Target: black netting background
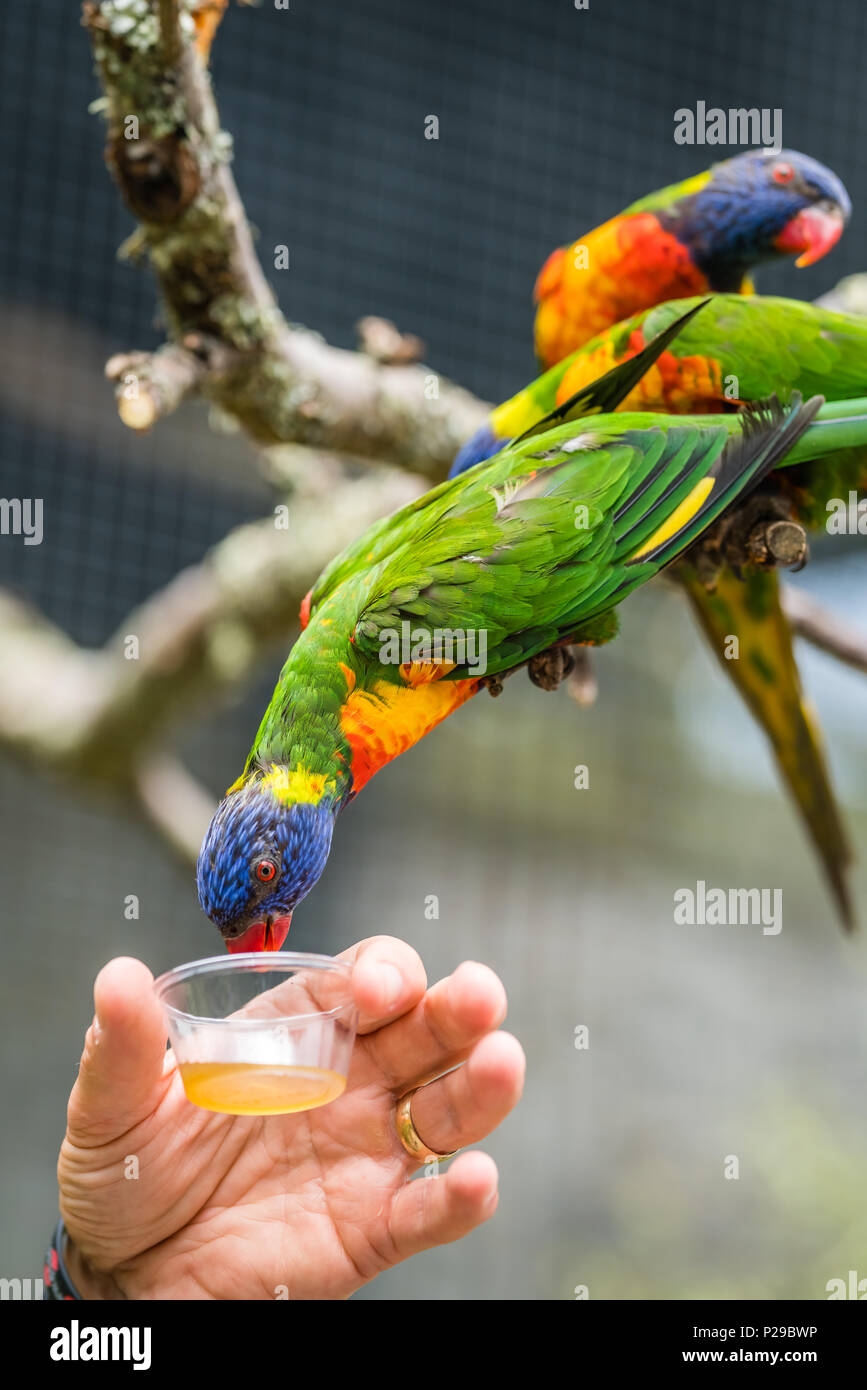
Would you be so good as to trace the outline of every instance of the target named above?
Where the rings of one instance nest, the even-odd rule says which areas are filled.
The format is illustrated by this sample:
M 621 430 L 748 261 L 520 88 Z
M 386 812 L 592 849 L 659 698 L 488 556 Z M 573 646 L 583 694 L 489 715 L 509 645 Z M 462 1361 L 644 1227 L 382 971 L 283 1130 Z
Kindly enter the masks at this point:
M 863 1112 L 845 1088 L 859 1073 L 855 1031 L 831 1038 L 819 1014 L 797 1020 L 782 1005 L 824 969 L 824 998 L 845 1018 L 852 990 L 820 885 L 760 748 L 761 788 L 718 787 L 725 754 L 710 746 L 703 772 L 680 736 L 671 672 L 681 670 L 690 640 L 681 609 L 636 600 L 632 648 L 618 646 L 604 704 L 584 716 L 553 702 L 543 722 L 529 688 L 512 696 L 511 712 L 469 711 L 463 725 L 378 778 L 347 826 L 312 915 L 298 915 L 296 946 L 328 949 L 381 928 L 407 936 L 425 952 L 433 975 L 467 954 L 492 961 L 513 989 L 513 1020 L 552 1087 L 577 1086 L 574 1116 L 554 1146 L 542 1141 L 551 1092 L 534 1090 L 504 1136 L 500 1165 L 529 1200 L 472 1243 L 463 1262 L 438 1253 L 381 1290 L 418 1296 L 565 1296 L 586 1277 L 574 1250 L 585 1249 L 599 1288 L 627 1296 L 725 1286 L 738 1293 L 791 1276 L 788 1296 L 817 1297 L 804 1273 L 816 1251 L 789 1206 L 756 1188 L 734 1216 L 716 1210 L 704 1187 L 697 1135 L 739 1133 L 740 1105 L 762 1112 L 762 1066 L 777 1086 L 831 1104 L 819 1077 L 837 1076 L 839 1115 Z M 582 12 L 566 0 L 292 0 L 287 12 L 264 1 L 259 9 L 232 7 L 216 40 L 212 65 L 223 124 L 234 135 L 236 176 L 268 268 L 275 244 L 290 246 L 291 271 L 270 274 L 288 316 L 349 347 L 362 314 L 382 314 L 425 339 L 429 362 L 488 398 L 503 398 L 532 374 L 530 286 L 546 253 L 644 193 L 703 168 L 717 151 L 678 148 L 672 138 L 674 108 L 695 105 L 782 107 L 784 143 L 831 164 L 848 185 L 856 216 L 835 254 L 809 272 L 777 267 L 760 277 L 763 289 L 813 298 L 846 273 L 867 268 L 867 9 L 862 0 L 594 1 Z M 191 405 L 143 439 L 121 428 L 101 369 L 111 352 L 156 346 L 161 334 L 152 279 L 115 258 L 132 225 L 103 166 L 101 120 L 87 109 L 99 93 L 75 0 L 11 0 L 0 11 L 0 410 L 0 494 L 45 498 L 45 542 L 36 548 L 0 541 L 0 582 L 26 594 L 80 643 L 101 644 L 135 605 L 232 528 L 270 505 L 245 441 L 209 432 L 203 408 Z M 53 1222 L 55 1152 L 95 968 L 115 950 L 137 951 L 159 969 L 211 948 L 187 875 L 138 823 L 43 774 L 4 760 L 0 775 L 5 967 L 0 985 L 5 1046 L 0 1099 L 18 1118 L 4 1133 L 9 1275 L 34 1266 Z M 770 856 L 797 901 L 798 924 L 774 961 L 747 945 L 706 959 L 669 940 L 671 884 L 694 876 L 700 855 L 705 874 L 762 876 Z M 185 756 L 215 793 L 236 775 L 274 674 L 275 661 L 231 707 L 194 716 L 178 735 Z M 592 1012 L 614 1048 L 577 1082 L 571 1031 Z M 600 799 L 576 812 L 570 769 L 593 748 L 608 770 Z M 766 1250 L 752 1246 L 751 1216 L 759 1204 L 778 1213 Z M 421 918 L 421 895 L 439 891 L 445 905 L 435 931 Z M 843 1143 L 845 1161 L 863 1173 L 864 1125 Z M 837 762 L 864 768 L 864 745 L 834 741 Z M 142 922 L 123 921 L 126 893 L 144 893 Z M 718 688 L 709 664 L 698 679 L 698 701 Z M 757 1143 L 803 1133 L 773 1122 Z M 440 140 L 422 138 L 426 115 L 439 116 Z M 738 740 L 750 734 L 733 704 L 728 711 Z M 666 1224 L 686 1234 L 667 1245 Z

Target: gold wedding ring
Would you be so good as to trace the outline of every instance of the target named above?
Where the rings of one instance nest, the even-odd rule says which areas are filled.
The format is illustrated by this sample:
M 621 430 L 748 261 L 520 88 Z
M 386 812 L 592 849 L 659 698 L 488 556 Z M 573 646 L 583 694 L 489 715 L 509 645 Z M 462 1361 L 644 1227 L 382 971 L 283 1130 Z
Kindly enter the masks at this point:
M 459 1150 L 448 1153 L 439 1153 L 428 1148 L 421 1139 L 413 1123 L 411 1113 L 411 1101 L 417 1090 L 412 1090 L 398 1102 L 395 1117 L 396 1129 L 401 1142 L 408 1155 L 422 1165 L 432 1159 L 442 1161 L 452 1158 Z

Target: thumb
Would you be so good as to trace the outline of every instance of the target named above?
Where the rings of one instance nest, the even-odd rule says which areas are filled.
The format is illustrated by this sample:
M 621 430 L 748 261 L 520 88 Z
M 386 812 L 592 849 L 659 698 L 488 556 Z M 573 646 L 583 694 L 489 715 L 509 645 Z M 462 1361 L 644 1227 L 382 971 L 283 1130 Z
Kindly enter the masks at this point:
M 161 1097 L 167 1031 L 162 1010 L 154 993 L 152 974 L 142 961 L 128 957 L 118 957 L 105 965 L 96 978 L 94 989 L 95 1016 L 86 1036 L 78 1077 L 70 1099 L 68 1114 L 69 1131 L 78 1139 L 103 1141 L 121 1135 L 152 1112 Z

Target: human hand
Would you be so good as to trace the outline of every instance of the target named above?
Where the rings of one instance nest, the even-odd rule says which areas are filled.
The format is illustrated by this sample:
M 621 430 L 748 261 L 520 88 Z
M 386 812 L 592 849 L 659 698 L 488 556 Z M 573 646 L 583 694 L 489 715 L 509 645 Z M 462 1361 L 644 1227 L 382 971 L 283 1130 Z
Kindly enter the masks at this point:
M 386 1269 L 423 1249 L 458 1240 L 492 1215 L 497 1205 L 497 1171 L 492 1159 L 479 1151 L 459 1155 L 441 1176 L 406 1181 L 419 1164 L 403 1148 L 395 1127 L 395 1101 L 413 1088 L 412 1121 L 426 1146 L 442 1153 L 480 1141 L 504 1119 L 520 1098 L 525 1060 L 516 1038 L 497 1030 L 506 1013 L 506 995 L 498 978 L 484 965 L 469 961 L 429 989 L 417 952 L 395 938 L 374 936 L 339 957 L 350 963 L 360 1025 L 346 1090 L 335 1102 L 317 1109 L 282 1116 L 238 1117 L 207 1112 L 188 1103 L 166 1036 L 165 1020 L 146 965 L 131 958 L 115 958 L 99 972 L 94 989 L 96 1011 L 68 1107 L 68 1126 L 58 1165 L 60 1205 L 68 1236 L 67 1268 L 84 1297 L 148 1299 L 342 1299 Z

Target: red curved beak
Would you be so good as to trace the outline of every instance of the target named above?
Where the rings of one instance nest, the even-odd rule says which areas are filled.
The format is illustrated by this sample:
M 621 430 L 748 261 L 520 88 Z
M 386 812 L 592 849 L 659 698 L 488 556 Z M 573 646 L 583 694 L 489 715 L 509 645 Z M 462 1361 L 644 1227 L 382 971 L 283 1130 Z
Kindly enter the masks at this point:
M 252 924 L 242 935 L 226 942 L 229 953 L 276 951 L 280 950 L 287 936 L 291 923 L 291 913 L 288 915 Z
M 798 268 L 811 265 L 823 257 L 838 241 L 843 231 L 846 219 L 842 209 L 832 203 L 824 206 L 813 206 L 805 208 L 786 224 L 775 240 L 776 248 L 786 253 L 801 252 L 795 263 Z

